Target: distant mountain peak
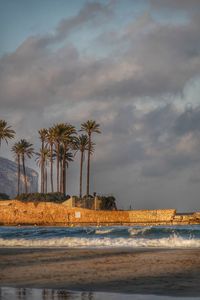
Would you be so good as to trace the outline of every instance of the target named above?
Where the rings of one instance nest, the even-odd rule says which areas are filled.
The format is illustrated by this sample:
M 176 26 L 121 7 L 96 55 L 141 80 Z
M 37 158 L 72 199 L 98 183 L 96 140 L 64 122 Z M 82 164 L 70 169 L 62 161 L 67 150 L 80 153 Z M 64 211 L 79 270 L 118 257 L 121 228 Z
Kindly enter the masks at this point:
M 0 193 L 4 193 L 8 194 L 11 198 L 17 195 L 17 163 L 6 158 L 0 157 Z M 26 167 L 27 178 L 28 186 L 28 192 L 37 192 L 38 190 L 38 173 L 34 170 L 28 167 Z M 21 188 L 20 193 L 25 192 L 24 187 L 24 181 L 23 174 L 21 171 L 20 182 Z

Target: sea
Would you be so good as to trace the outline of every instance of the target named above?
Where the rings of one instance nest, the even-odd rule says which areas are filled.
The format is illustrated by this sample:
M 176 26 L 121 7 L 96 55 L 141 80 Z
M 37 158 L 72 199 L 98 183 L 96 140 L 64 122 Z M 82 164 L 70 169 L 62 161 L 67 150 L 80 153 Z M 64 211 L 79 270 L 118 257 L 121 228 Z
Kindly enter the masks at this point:
M 0 227 L 0 248 L 12 247 L 33 248 L 90 248 L 154 248 L 189 249 L 200 248 L 200 225 L 194 225 L 190 226 L 135 226 L 85 227 L 42 227 L 34 226 Z M 199 299 L 199 297 L 185 297 L 158 295 L 146 295 L 111 293 L 89 292 L 85 292 L 49 289 L 25 288 L 0 287 L 0 300 L 79 300 L 158 300 L 190 300 Z
M 16 288 L 4 287 L 0 289 L 0 299 L 3 300 L 199 300 L 199 297 L 190 297 L 168 296 L 154 295 L 126 294 L 114 293 L 92 292 L 78 292 L 62 290 L 41 289 L 21 288 Z
M 44 227 L 32 226 L 4 227 L 0 227 L 0 247 L 50 247 L 89 248 L 168 248 L 200 248 L 200 225 L 194 225 L 190 226 L 149 226 L 148 227 L 134 226 L 86 227 Z

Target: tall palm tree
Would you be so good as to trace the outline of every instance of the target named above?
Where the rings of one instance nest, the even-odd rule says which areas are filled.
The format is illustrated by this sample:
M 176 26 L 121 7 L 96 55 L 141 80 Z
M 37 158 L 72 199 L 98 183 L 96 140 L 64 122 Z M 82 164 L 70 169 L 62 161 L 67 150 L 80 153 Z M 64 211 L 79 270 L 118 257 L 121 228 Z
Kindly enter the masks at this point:
M 53 166 L 54 154 L 53 154 L 55 139 L 55 133 L 53 127 L 52 127 L 48 129 L 47 138 L 47 142 L 49 146 L 50 150 L 50 176 L 51 188 L 51 192 L 54 192 L 53 177 Z
M 64 133 L 66 129 L 65 123 L 58 123 L 60 124 L 55 124 L 53 127 L 55 142 L 56 163 L 57 173 L 57 193 L 60 189 L 60 147 Z
M 43 128 L 38 131 L 41 142 L 42 143 L 41 147 L 42 151 L 43 151 L 45 144 L 45 143 L 47 136 L 48 130 L 45 128 Z M 44 193 L 44 159 L 45 158 L 41 157 L 41 166 L 40 164 L 41 172 L 41 188 L 40 188 L 42 193 Z
M 86 122 L 81 124 L 81 130 L 79 131 L 83 131 L 87 133 L 88 137 L 88 152 L 87 169 L 87 182 L 86 195 L 89 196 L 90 190 L 90 160 L 92 144 L 92 135 L 93 133 L 97 133 L 99 134 L 101 133 L 100 129 L 100 125 L 93 120 L 89 120 Z
M 25 157 L 28 157 L 29 159 L 33 156 L 34 152 L 33 144 L 29 143 L 26 139 L 21 139 L 19 142 L 19 146 L 21 149 L 21 156 L 23 171 L 25 187 L 25 193 L 29 192 L 28 191 L 27 182 L 26 170 L 25 165 Z
M 18 176 L 17 194 L 18 196 L 20 193 L 20 179 L 21 173 L 20 175 L 21 171 L 20 165 L 21 149 L 21 145 L 18 143 L 20 142 L 16 143 L 12 146 L 11 150 L 14 154 L 17 162 L 18 173 L 17 177 Z
M 89 147 L 89 140 L 87 135 L 83 134 L 79 135 L 81 136 L 78 136 L 75 142 L 74 148 L 75 150 L 80 152 L 80 175 L 79 192 L 79 197 L 82 198 L 82 179 L 83 167 L 84 155 L 85 151 L 87 151 Z
M 60 189 L 65 195 L 66 191 L 66 169 L 68 166 L 68 162 L 67 160 L 70 156 L 70 154 L 69 150 L 74 148 L 73 146 L 74 144 L 75 136 L 77 133 L 75 128 L 73 125 L 66 123 L 65 126 L 65 130 L 62 136 L 61 143 L 62 141 L 63 150 L 63 154 L 61 166 L 62 170 L 61 182 L 60 187 Z
M 41 167 L 41 164 L 43 164 L 44 172 L 44 193 L 47 193 L 47 185 L 48 187 L 47 178 L 47 170 L 48 164 L 50 160 L 50 151 L 46 145 L 43 149 L 41 148 L 38 153 L 37 151 L 35 154 L 36 154 L 36 159 L 37 165 Z
M 66 150 L 64 146 L 62 144 L 60 147 L 60 192 L 66 194 L 66 168 L 68 168 L 69 164 L 70 161 L 71 163 L 74 159 L 74 156 L 72 152 L 69 152 L 69 149 Z
M 15 143 L 15 148 L 17 149 L 19 157 L 19 163 L 21 158 L 23 170 L 24 181 L 25 187 L 25 193 L 29 192 L 28 191 L 27 182 L 26 170 L 25 163 L 25 157 L 31 158 L 33 156 L 34 152 L 33 145 L 26 140 L 25 139 L 21 139 L 19 142 Z
M 15 132 L 12 128 L 11 130 L 11 126 L 8 126 L 7 122 L 4 120 L 0 120 L 0 147 L 3 139 L 4 140 L 5 140 L 8 145 L 8 140 L 14 138 L 15 134 Z
M 55 151 L 57 159 L 57 191 L 61 191 L 62 189 L 65 193 L 65 183 L 66 179 L 65 175 L 66 171 L 66 164 L 65 157 L 66 159 L 65 153 L 70 149 L 73 138 L 74 137 L 72 136 L 76 134 L 76 130 L 75 127 L 70 124 L 66 123 L 62 123 L 58 124 L 55 124 L 53 128 L 54 132 L 55 144 Z M 61 161 L 60 159 L 60 148 L 62 145 L 64 149 L 63 152 L 63 156 Z

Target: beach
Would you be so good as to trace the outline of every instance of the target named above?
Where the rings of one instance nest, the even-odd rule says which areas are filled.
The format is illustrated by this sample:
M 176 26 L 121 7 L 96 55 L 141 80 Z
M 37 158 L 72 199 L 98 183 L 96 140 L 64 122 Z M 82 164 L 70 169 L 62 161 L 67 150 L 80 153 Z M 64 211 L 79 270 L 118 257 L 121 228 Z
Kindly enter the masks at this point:
M 200 296 L 200 249 L 135 249 L 121 248 L 113 249 L 77 249 L 61 248 L 57 249 L 53 248 L 0 248 L 0 286 L 39 288 L 62 289 L 81 291 L 94 291 L 120 293 L 147 294 L 179 296 Z

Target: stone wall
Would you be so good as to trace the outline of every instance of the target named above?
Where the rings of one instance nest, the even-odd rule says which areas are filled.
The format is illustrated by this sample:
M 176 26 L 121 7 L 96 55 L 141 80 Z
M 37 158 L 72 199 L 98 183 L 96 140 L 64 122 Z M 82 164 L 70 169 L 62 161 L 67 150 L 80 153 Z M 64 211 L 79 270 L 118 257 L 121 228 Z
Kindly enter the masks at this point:
M 140 210 L 134 211 L 97 211 L 79 208 L 73 208 L 69 209 L 65 205 L 46 202 L 33 203 L 33 202 L 26 203 L 15 200 L 10 201 L 0 201 L 0 225 L 17 225 L 21 224 L 34 225 L 65 225 L 69 226 L 80 225 L 149 225 L 191 224 L 200 224 L 200 213 L 198 212 L 188 215 L 176 215 L 176 210 L 172 209 L 164 210 Z

